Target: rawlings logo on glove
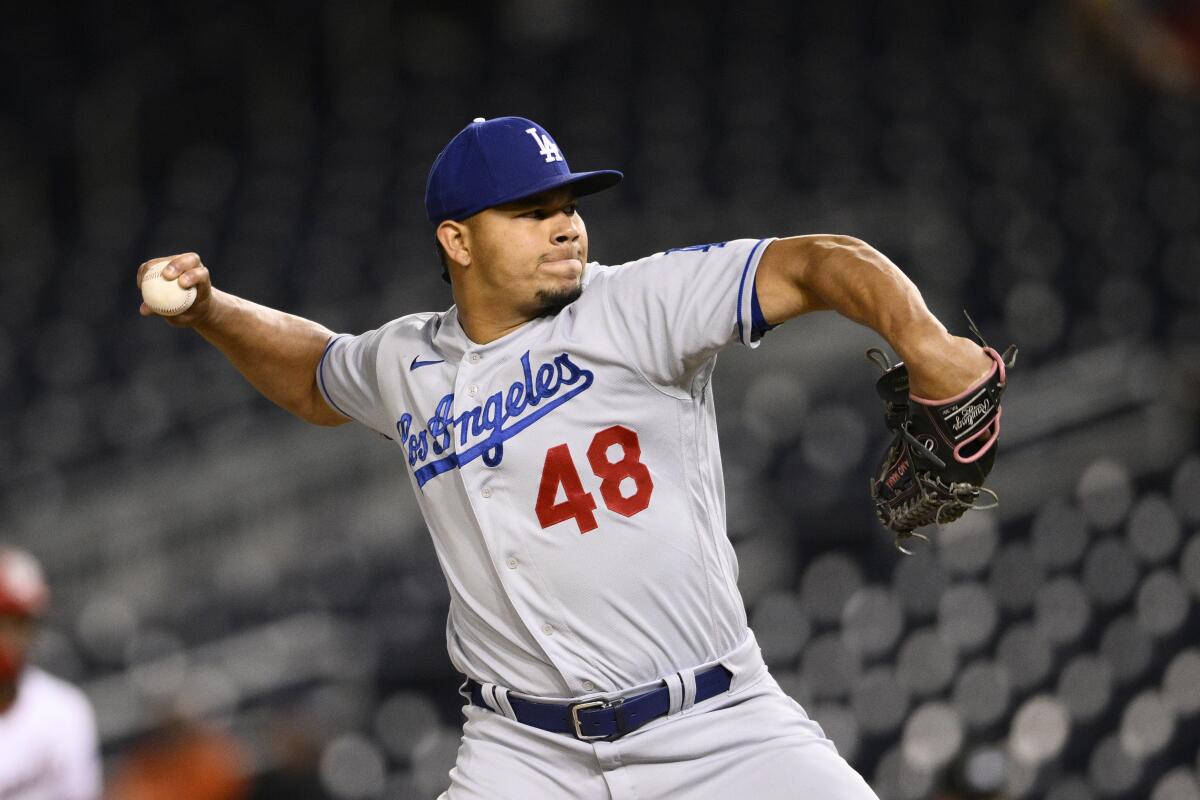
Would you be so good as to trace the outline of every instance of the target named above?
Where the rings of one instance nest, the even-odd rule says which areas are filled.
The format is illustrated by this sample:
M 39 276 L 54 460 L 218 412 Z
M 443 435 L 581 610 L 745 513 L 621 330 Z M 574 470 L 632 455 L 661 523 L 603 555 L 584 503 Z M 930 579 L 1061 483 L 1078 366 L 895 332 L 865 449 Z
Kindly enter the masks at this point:
M 893 366 L 883 352 L 873 347 L 866 356 L 884 371 L 875 386 L 885 405 L 885 425 L 895 434 L 869 484 L 876 517 L 896 535 L 897 548 L 908 554 L 902 543 L 925 525 L 950 523 L 974 507 L 982 492 L 997 500 L 995 493 L 982 485 L 994 463 L 1001 416 L 1000 397 L 1007 385 L 1006 370 L 1014 365 L 1017 349 L 1011 345 L 1002 356 L 984 342 L 984 352 L 995 361 L 989 374 L 960 394 L 940 401 L 917 397 L 909 392 L 908 370 L 902 362 Z M 971 330 L 983 341 L 972 321 Z

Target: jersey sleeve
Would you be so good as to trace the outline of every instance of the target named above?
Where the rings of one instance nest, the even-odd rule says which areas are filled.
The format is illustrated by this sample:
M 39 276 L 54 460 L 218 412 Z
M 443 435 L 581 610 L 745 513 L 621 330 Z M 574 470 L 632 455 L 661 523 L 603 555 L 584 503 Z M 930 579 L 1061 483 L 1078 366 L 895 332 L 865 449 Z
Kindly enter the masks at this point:
M 386 327 L 358 335 L 340 334 L 331 338 L 317 367 L 316 380 L 322 395 L 329 406 L 344 416 L 354 420 L 385 436 L 390 436 L 391 428 L 385 417 L 377 371 L 379 352 Z
M 771 239 L 744 239 L 666 251 L 640 260 L 607 269 L 602 281 L 607 315 L 613 322 L 611 333 L 646 378 L 659 386 L 689 389 L 691 381 L 721 348 L 738 341 L 751 348 L 757 347 L 761 332 L 755 332 L 753 310 L 755 277 L 759 262 Z

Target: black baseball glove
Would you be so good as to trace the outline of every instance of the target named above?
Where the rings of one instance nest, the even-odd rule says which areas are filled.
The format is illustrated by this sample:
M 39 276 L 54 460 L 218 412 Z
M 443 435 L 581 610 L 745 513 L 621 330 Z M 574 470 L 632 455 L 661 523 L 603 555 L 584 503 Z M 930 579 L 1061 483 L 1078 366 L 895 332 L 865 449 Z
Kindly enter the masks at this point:
M 1011 345 L 1002 356 L 984 343 L 985 352 L 996 362 L 986 377 L 955 397 L 935 401 L 911 395 L 908 372 L 903 362 L 893 366 L 883 352 L 873 347 L 866 356 L 884 371 L 875 386 L 885 405 L 885 423 L 894 436 L 870 481 L 870 491 L 877 518 L 896 535 L 896 546 L 907 554 L 902 542 L 913 536 L 924 537 L 913 530 L 922 526 L 953 522 L 975 506 L 981 492 L 996 498 L 994 491 L 982 486 L 995 461 L 1001 414 L 1000 398 L 1007 384 L 1006 370 L 1014 365 L 1017 349 Z

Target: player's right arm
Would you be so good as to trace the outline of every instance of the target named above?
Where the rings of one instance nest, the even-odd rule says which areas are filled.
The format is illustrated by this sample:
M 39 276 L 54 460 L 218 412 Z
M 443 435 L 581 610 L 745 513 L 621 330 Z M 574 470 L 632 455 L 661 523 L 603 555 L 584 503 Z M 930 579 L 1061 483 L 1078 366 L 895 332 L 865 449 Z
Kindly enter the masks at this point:
M 318 425 L 335 426 L 351 421 L 327 405 L 316 382 L 317 367 L 333 333 L 316 322 L 251 302 L 213 288 L 209 271 L 194 252 L 171 257 L 163 272 L 166 279 L 178 278 L 182 288 L 196 288 L 197 296 L 191 307 L 180 315 L 163 318 L 175 327 L 191 327 L 223 353 L 247 380 L 268 399 L 304 420 Z M 138 286 L 147 268 L 163 258 L 155 258 L 141 265 L 137 274 Z M 144 316 L 156 315 L 143 302 L 139 312 Z
M 913 394 L 933 398 L 951 397 L 982 380 L 996 365 L 977 343 L 965 337 L 951 335 L 929 309 L 916 285 L 880 251 L 855 237 L 821 234 L 791 237 L 773 242 L 763 255 L 756 274 L 757 294 L 766 323 L 777 324 L 810 311 L 832 310 L 879 333 L 907 365 Z

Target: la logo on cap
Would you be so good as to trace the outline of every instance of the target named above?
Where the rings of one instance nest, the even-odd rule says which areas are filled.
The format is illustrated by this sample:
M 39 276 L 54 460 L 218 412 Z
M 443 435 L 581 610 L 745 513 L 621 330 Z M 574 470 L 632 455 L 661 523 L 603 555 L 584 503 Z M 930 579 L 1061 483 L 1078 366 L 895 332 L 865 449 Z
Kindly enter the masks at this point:
M 531 135 L 539 148 L 539 154 L 545 157 L 545 162 L 550 163 L 554 161 L 565 161 L 557 145 L 547 134 L 539 134 L 538 130 L 534 127 L 529 127 L 525 132 Z

